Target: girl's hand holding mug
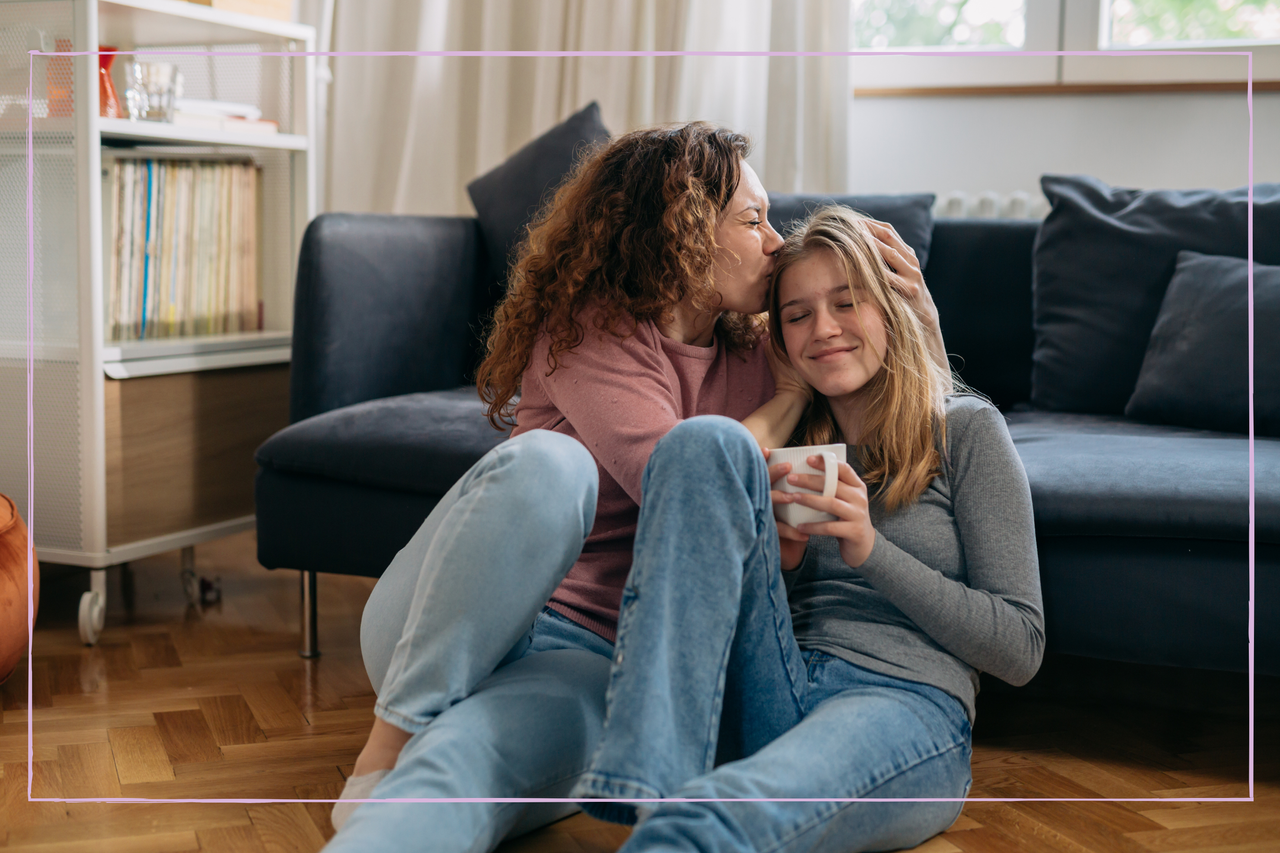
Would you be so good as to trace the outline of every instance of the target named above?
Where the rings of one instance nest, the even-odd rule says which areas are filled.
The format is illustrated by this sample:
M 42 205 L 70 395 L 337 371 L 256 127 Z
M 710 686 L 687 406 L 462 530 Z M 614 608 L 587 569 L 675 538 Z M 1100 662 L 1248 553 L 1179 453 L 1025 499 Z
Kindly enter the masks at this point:
M 775 519 L 778 529 L 782 570 L 793 571 L 800 565 L 806 552 L 809 535 L 801 532 L 779 520 Z M 770 483 L 776 483 L 791 472 L 791 463 L 780 463 L 768 467 Z M 788 494 L 777 490 L 771 490 L 771 497 L 775 504 L 786 502 L 783 498 Z M 766 448 L 764 454 L 767 462 L 770 455 L 770 450 Z
M 848 463 L 838 463 L 838 481 L 834 497 L 824 497 L 821 493 L 824 483 L 824 476 L 808 474 L 788 474 L 787 482 L 818 493 L 772 491 L 774 502 L 795 503 L 834 515 L 835 521 L 803 523 L 796 526 L 795 531 L 806 538 L 811 535 L 828 535 L 838 538 L 842 559 L 851 567 L 856 568 L 866 561 L 873 548 L 876 534 L 870 519 L 868 489 Z M 812 467 L 825 470 L 826 460 L 819 456 L 811 456 L 807 461 Z M 779 523 L 780 538 L 783 526 Z M 771 467 L 770 472 L 772 482 L 773 471 Z

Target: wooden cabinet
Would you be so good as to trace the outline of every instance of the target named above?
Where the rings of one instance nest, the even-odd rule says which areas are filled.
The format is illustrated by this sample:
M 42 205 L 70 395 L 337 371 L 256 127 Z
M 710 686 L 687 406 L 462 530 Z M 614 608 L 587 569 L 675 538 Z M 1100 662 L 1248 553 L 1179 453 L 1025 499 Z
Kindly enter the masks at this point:
M 288 425 L 288 365 L 266 365 L 105 381 L 104 398 L 108 548 L 173 535 L 253 514 L 254 450 L 273 433 Z

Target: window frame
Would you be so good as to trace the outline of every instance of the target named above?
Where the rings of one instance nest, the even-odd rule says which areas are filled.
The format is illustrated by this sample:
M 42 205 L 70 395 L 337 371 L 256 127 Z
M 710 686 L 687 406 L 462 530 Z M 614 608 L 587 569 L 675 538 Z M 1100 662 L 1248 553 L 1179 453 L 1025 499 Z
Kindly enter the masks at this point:
M 1247 78 L 1248 58 L 1241 56 L 1168 55 L 1134 56 L 1061 56 L 1015 57 L 975 48 L 893 48 L 902 55 L 877 55 L 871 52 L 850 58 L 850 78 L 856 91 L 894 90 L 968 88 L 1025 86 L 1037 88 L 1096 86 L 1116 86 L 1185 84 L 1190 88 L 1199 85 L 1243 82 Z M 1223 42 L 1100 47 L 1108 42 L 1110 0 L 1026 0 L 1025 51 L 1088 51 L 1121 50 L 1136 53 L 1253 53 L 1253 77 L 1255 81 L 1280 81 L 1280 40 Z M 916 57 L 910 53 L 948 50 L 948 57 Z

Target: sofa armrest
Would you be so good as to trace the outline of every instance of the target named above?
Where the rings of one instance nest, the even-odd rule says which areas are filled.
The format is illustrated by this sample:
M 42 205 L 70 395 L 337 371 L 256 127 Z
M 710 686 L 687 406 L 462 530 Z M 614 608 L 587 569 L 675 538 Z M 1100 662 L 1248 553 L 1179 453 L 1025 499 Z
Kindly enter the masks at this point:
M 488 285 L 479 230 L 474 218 L 338 213 L 325 213 L 311 222 L 304 235 L 300 253 L 295 301 L 290 398 L 290 422 L 370 399 L 451 388 L 463 384 L 475 352 L 476 320 L 474 308 L 477 289 Z

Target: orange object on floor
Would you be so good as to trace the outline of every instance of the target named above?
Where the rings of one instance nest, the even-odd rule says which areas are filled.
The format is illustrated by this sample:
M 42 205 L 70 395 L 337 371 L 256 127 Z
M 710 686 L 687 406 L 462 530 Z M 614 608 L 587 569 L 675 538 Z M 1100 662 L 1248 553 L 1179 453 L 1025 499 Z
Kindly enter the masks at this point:
M 8 496 L 0 494 L 0 684 L 13 673 L 27 646 L 28 632 L 27 599 L 27 563 L 28 531 L 13 502 Z M 31 547 L 32 582 L 33 590 L 33 618 L 39 602 L 39 568 L 34 548 Z

